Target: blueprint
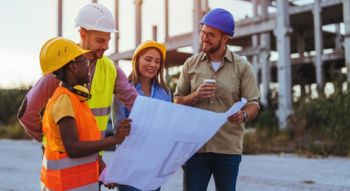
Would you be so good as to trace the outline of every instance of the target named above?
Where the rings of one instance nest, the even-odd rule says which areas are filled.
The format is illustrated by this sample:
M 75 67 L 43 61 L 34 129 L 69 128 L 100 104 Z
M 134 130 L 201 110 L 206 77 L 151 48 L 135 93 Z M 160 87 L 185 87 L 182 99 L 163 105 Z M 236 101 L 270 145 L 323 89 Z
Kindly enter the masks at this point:
M 243 97 L 241 101 L 235 103 L 226 113 L 218 113 L 163 101 L 142 96 L 138 96 L 135 102 L 131 113 L 129 117 L 132 121 L 131 133 L 118 148 L 117 148 L 107 166 L 100 176 L 100 180 L 106 183 L 115 183 L 130 185 L 141 190 L 152 190 L 156 189 L 162 185 L 197 151 L 212 137 L 227 120 L 227 117 L 237 112 L 245 105 L 246 101 Z

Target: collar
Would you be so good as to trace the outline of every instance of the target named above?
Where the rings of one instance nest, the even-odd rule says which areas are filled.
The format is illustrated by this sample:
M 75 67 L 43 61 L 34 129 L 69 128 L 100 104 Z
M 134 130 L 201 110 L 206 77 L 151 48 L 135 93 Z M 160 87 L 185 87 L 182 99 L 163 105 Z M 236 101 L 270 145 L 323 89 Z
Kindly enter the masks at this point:
M 230 50 L 228 46 L 226 46 L 226 51 L 224 55 L 224 61 L 229 61 L 227 62 L 233 63 L 234 59 L 234 57 Z M 209 62 L 209 59 L 207 54 L 203 52 L 202 53 L 202 57 L 201 55 L 200 61 L 204 61 L 204 60 L 208 62 Z
M 152 82 L 151 93 L 151 97 L 153 97 L 154 91 L 159 89 L 159 87 L 154 79 Z M 134 85 L 135 89 L 143 95 L 145 94 L 142 92 L 141 84 L 139 81 L 138 83 Z

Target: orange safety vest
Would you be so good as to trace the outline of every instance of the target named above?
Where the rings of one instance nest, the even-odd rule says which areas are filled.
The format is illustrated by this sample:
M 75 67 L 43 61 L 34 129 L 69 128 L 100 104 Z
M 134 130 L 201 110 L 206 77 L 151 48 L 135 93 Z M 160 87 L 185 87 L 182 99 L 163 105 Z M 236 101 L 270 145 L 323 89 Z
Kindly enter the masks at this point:
M 93 115 L 86 102 L 80 102 L 78 96 L 61 86 L 59 86 L 54 93 L 47 105 L 45 111 L 43 118 L 43 132 L 47 139 L 47 145 L 45 146 L 45 150 L 43 158 L 43 164 L 41 172 L 41 190 L 47 191 L 48 190 L 60 191 L 67 190 L 74 190 L 95 191 L 99 189 L 98 181 L 99 175 L 98 153 L 84 157 L 74 158 L 70 158 L 65 151 L 61 137 L 59 127 L 54 121 L 51 114 L 53 104 L 60 95 L 66 94 L 70 97 L 75 115 L 75 123 L 78 133 L 79 141 L 91 141 L 100 140 L 101 136 L 94 116 Z

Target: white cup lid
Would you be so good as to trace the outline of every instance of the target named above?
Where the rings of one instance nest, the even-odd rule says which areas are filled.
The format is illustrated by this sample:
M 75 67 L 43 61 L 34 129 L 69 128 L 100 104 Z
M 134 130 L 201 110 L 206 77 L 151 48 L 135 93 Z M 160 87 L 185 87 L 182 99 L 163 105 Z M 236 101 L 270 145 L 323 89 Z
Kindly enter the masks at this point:
M 216 83 L 216 80 L 214 79 L 204 79 L 204 81 L 202 82 L 207 83 Z

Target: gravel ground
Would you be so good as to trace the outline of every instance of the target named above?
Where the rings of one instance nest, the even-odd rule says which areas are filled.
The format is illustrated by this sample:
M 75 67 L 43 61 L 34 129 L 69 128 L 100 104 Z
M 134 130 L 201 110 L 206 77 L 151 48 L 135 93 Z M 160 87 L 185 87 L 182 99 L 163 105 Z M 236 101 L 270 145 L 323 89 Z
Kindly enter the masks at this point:
M 244 155 L 242 161 L 237 186 L 237 190 L 242 191 L 350 191 L 350 158 L 334 157 L 310 159 L 289 154 L 287 155 Z M 33 141 L 22 141 L 0 140 L 0 191 L 18 191 L 39 190 L 39 182 L 41 163 L 41 153 L 40 144 Z M 178 191 L 182 190 L 182 172 L 181 168 L 166 184 L 162 186 L 162 191 Z M 208 191 L 214 191 L 215 187 L 212 179 L 208 187 Z M 105 158 L 108 162 L 111 152 L 105 152 Z

